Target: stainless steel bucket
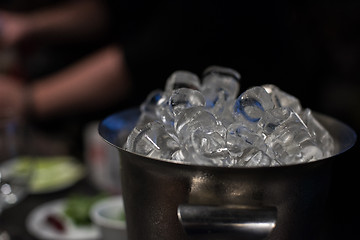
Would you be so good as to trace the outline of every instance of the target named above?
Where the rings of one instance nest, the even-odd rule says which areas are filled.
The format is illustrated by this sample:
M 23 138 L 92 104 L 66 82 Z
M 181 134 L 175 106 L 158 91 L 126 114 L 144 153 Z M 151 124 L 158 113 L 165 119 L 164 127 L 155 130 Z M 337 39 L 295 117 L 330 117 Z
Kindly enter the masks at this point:
M 121 146 L 125 138 L 134 125 L 140 112 L 136 109 L 131 109 L 110 116 L 101 122 L 99 128 L 100 135 L 108 142 L 119 150 L 122 186 L 126 215 L 128 236 L 130 240 L 146 240 L 224 239 L 320 239 L 319 230 L 324 220 L 324 207 L 327 199 L 331 176 L 332 161 L 341 161 L 344 152 L 351 148 L 356 140 L 356 134 L 351 128 L 336 119 L 320 114 L 316 114 L 316 118 L 329 130 L 336 143 L 336 155 L 329 158 L 304 164 L 276 167 L 246 168 L 236 168 L 201 166 L 182 164 L 146 157 L 123 150 Z

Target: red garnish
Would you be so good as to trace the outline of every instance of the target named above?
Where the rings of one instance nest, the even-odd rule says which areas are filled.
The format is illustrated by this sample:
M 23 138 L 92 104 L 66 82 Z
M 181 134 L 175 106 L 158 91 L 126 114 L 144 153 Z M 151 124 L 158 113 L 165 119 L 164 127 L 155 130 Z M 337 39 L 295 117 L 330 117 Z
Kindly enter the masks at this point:
M 59 216 L 55 214 L 49 214 L 46 218 L 46 222 L 56 230 L 57 232 L 64 233 L 66 229 L 65 228 L 64 220 Z

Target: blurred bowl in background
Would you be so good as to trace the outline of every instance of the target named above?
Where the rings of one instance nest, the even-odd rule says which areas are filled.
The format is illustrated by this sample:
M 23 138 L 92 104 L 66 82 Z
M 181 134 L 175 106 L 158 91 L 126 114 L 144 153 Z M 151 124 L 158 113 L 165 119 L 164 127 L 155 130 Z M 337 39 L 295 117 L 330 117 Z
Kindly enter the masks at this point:
M 112 196 L 98 202 L 91 208 L 90 215 L 92 222 L 100 228 L 102 239 L 107 240 L 127 240 L 126 226 L 125 215 L 124 211 L 123 198 L 120 196 Z

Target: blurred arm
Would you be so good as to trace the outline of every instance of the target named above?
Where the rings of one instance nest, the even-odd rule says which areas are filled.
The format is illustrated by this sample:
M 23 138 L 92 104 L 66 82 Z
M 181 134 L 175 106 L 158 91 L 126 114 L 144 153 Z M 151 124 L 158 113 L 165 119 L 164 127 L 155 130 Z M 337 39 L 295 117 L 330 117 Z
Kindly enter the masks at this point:
M 56 41 L 60 42 L 66 40 L 70 40 L 72 41 L 80 39 L 85 40 L 99 36 L 106 32 L 108 24 L 108 17 L 106 9 L 101 0 L 73 0 L 62 4 L 53 6 L 28 13 L 20 13 L 0 12 L 1 30 L 0 40 L 3 46 L 12 46 L 26 39 L 34 39 L 46 41 Z
M 113 105 L 124 99 L 129 92 L 131 86 L 122 50 L 116 46 L 110 46 L 97 52 L 80 62 L 58 73 L 35 82 L 31 88 L 31 109 L 35 117 L 40 118 L 52 117 L 61 114 L 83 113 L 94 110 L 98 110 L 105 106 Z

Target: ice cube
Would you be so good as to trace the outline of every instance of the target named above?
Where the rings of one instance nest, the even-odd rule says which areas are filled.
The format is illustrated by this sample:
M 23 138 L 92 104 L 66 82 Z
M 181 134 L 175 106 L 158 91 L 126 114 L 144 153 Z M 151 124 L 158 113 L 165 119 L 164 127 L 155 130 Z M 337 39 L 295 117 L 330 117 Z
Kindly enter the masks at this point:
M 203 74 L 202 91 L 205 97 L 206 101 L 206 106 L 210 108 L 215 108 L 220 99 L 223 105 L 228 101 L 236 98 L 240 87 L 239 82 L 240 78 L 240 74 L 233 69 L 217 66 L 211 66 L 206 69 Z
M 154 114 L 155 113 L 155 109 L 163 95 L 163 91 L 158 89 L 149 93 L 147 97 L 144 102 L 140 105 L 140 108 L 141 112 L 145 112 L 147 113 Z
M 199 128 L 215 128 L 218 124 L 218 122 L 214 115 L 202 107 L 193 107 L 185 109 L 184 110 L 184 111 L 176 117 L 174 125 L 175 131 L 180 140 L 184 140 L 190 137 L 192 132 L 193 132 Z
M 217 113 L 214 113 L 219 121 L 221 121 L 222 125 L 226 127 L 227 127 L 233 123 L 235 122 L 235 120 L 233 112 L 233 108 L 235 101 L 236 100 L 231 100 L 226 103 L 223 110 L 222 110 L 221 114 Z
M 169 105 L 170 93 L 167 92 L 163 92 L 163 93 L 160 99 L 159 99 L 156 107 L 155 110 L 156 117 L 166 125 L 173 126 L 174 122 L 174 116 L 172 112 L 169 107 Z
M 251 122 L 258 122 L 267 110 L 274 108 L 274 105 L 271 99 L 271 96 L 267 93 L 263 87 L 254 87 L 247 90 L 240 95 L 237 99 L 234 105 L 234 116 L 242 121 L 245 120 Z
M 320 148 L 318 144 L 314 143 L 314 141 L 310 140 L 306 140 L 308 141 L 301 142 L 300 145 L 300 155 L 299 159 L 303 162 L 313 161 L 321 159 L 324 157 L 324 153 L 323 152 Z
M 322 158 L 322 151 L 321 151 L 312 137 L 307 127 L 300 117 L 291 108 L 281 108 L 281 109 L 268 110 L 266 117 L 262 119 L 258 123 L 263 125 L 263 133 L 266 135 L 265 142 L 270 149 L 272 149 L 276 160 L 281 164 L 290 164 L 306 162 L 318 158 Z M 314 155 L 310 155 L 307 151 L 311 152 Z M 273 116 L 281 116 L 278 118 Z
M 323 155 L 321 149 L 315 144 L 310 139 L 301 143 L 295 143 L 286 145 L 282 144 L 278 141 L 273 144 L 272 148 L 275 154 L 275 160 L 281 164 L 279 165 L 287 165 L 303 163 L 320 159 L 324 156 Z
M 177 150 L 172 154 L 170 159 L 173 160 L 181 162 L 192 163 L 189 160 L 189 154 L 185 148 L 181 147 L 181 148 Z
M 240 122 L 236 122 L 232 124 L 227 128 L 226 142 L 229 153 L 233 156 L 241 156 L 246 149 L 249 148 L 256 148 L 263 151 L 266 151 L 267 147 L 264 141 L 264 140 L 263 136 L 259 134 L 254 132 L 247 128 L 241 123 Z
M 183 88 L 189 88 L 195 90 L 200 90 L 201 87 L 200 80 L 197 75 L 188 71 L 178 70 L 180 71 L 176 71 L 167 79 L 165 88 L 165 92 L 169 93 L 176 89 Z
M 315 137 L 317 143 L 323 151 L 324 157 L 328 157 L 332 155 L 334 151 L 334 143 L 333 139 L 330 134 L 316 119 L 313 115 L 310 109 L 305 109 L 301 115 L 310 132 L 310 134 L 314 137 Z
M 177 139 L 174 138 L 175 135 L 169 133 L 169 129 L 165 129 L 165 125 L 158 121 L 154 121 L 141 126 L 136 126 L 133 130 L 128 137 L 125 147 L 125 149 L 134 152 L 147 156 L 152 157 L 166 159 L 170 159 L 173 153 L 179 149 L 180 147 Z
M 272 161 L 272 160 L 267 154 L 260 150 L 256 148 L 247 148 L 241 156 L 234 164 L 234 166 L 241 167 L 267 167 L 271 165 Z
M 163 97 L 163 91 L 159 90 L 155 90 L 148 94 L 148 95 L 144 102 L 140 105 L 141 114 L 137 123 L 137 125 L 143 125 L 149 122 L 154 121 L 157 119 L 156 110 L 162 97 Z
M 220 66 L 212 65 L 214 66 L 210 66 L 204 70 L 203 74 L 203 78 L 206 78 L 208 74 L 209 75 L 213 75 L 217 78 L 219 77 L 223 79 L 229 78 L 229 82 L 230 80 L 231 82 L 234 80 L 238 82 L 240 81 L 241 77 L 241 76 L 236 70 L 229 68 Z
M 224 161 L 229 157 L 229 154 L 226 147 L 226 143 L 222 133 L 226 131 L 226 129 L 219 130 L 219 128 L 215 129 L 214 128 L 210 129 L 206 128 L 198 128 L 197 130 L 191 133 L 191 137 L 189 142 L 184 144 L 188 145 L 187 146 L 187 150 L 194 153 L 193 158 L 198 164 L 207 165 L 209 162 L 214 165 L 222 166 Z
M 168 125 L 174 125 L 174 115 L 173 108 L 171 105 L 170 98 L 174 91 L 182 88 L 192 90 L 200 90 L 200 80 L 197 75 L 187 71 L 183 71 L 175 71 L 167 80 L 164 93 L 162 97 L 159 101 L 158 106 L 156 109 L 156 114 L 159 119 L 163 122 Z M 183 108 L 185 104 L 180 104 L 179 107 L 182 106 Z M 196 100 L 195 99 L 187 99 L 190 100 Z M 186 91 L 182 91 L 183 93 Z
M 262 131 L 265 135 L 269 135 L 272 134 L 276 127 L 288 120 L 291 114 L 292 110 L 287 108 L 273 108 L 275 109 L 270 109 L 266 111 L 260 119 L 257 124 L 262 130 Z
M 287 107 L 293 109 L 297 114 L 301 113 L 302 109 L 302 107 L 299 100 L 295 97 L 279 89 L 279 88 L 274 85 L 270 84 L 265 84 L 267 85 L 263 85 L 264 89 L 270 94 L 272 100 L 276 107 Z
M 201 92 L 187 88 L 180 88 L 173 91 L 172 94 L 169 99 L 169 108 L 173 114 L 175 116 L 179 115 L 184 109 L 197 106 L 203 106 L 205 105 L 205 101 L 204 97 Z
M 218 121 L 214 115 L 202 107 L 190 107 L 192 108 L 185 109 L 178 117 L 174 124 L 175 130 L 179 139 L 186 151 L 181 152 L 180 156 L 185 156 L 187 151 L 189 153 L 186 160 L 198 164 L 208 165 L 210 163 L 221 166 L 223 158 L 226 158 L 227 154 L 225 147 L 226 128 Z

